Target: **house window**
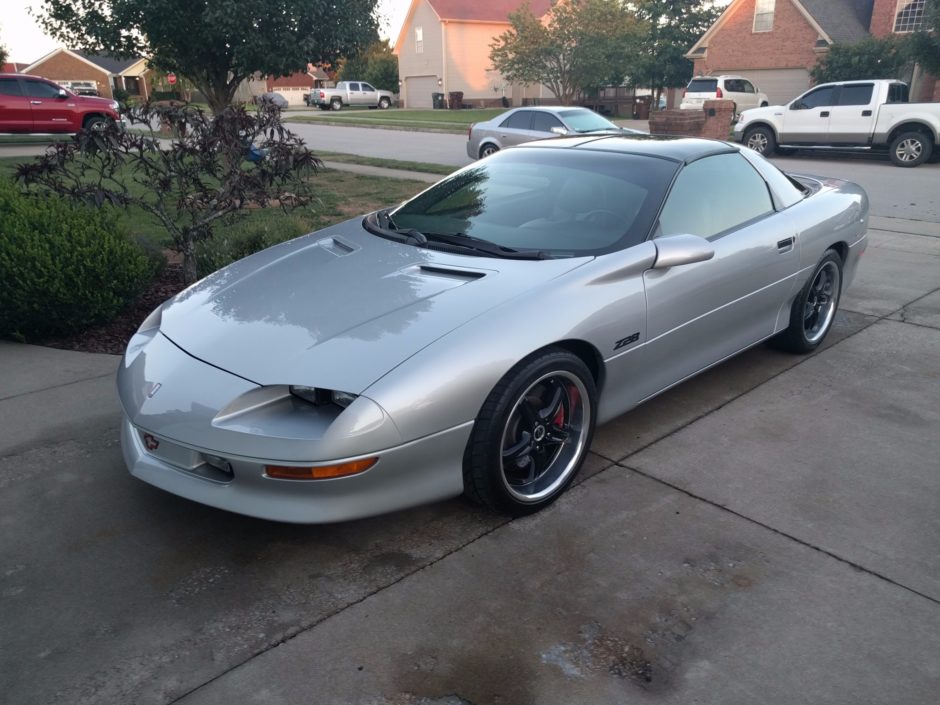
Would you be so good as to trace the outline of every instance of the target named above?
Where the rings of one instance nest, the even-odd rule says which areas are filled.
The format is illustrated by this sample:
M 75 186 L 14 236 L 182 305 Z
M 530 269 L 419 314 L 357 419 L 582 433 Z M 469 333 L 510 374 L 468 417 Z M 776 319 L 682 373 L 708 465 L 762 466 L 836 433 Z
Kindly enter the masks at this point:
M 754 32 L 765 32 L 772 31 L 775 5 L 775 0 L 756 0 L 755 5 L 755 11 L 753 29 Z
M 899 33 L 907 33 L 916 31 L 921 29 L 924 17 L 926 0 L 898 0 L 896 8 L 894 27 L 894 32 Z
M 418 55 L 423 53 L 423 27 L 415 27 L 414 34 L 415 32 L 415 51 Z

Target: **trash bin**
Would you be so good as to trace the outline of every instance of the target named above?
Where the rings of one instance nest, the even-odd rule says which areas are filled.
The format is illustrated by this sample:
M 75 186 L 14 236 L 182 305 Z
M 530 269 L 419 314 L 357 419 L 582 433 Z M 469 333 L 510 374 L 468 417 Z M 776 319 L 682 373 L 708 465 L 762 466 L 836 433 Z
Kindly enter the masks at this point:
M 651 96 L 636 96 L 634 103 L 634 119 L 639 120 L 648 120 L 650 114 Z
M 432 92 L 432 101 L 433 109 L 444 109 L 445 105 L 444 100 L 444 94 L 441 92 Z

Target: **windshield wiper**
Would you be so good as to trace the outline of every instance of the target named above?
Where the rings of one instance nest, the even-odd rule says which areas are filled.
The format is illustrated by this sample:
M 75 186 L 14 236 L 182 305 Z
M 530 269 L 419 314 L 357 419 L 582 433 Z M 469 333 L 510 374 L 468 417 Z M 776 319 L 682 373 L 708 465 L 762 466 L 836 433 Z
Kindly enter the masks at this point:
M 386 229 L 390 231 L 410 238 L 415 241 L 418 245 L 427 245 L 428 239 L 425 234 L 413 228 L 399 228 L 394 222 L 390 214 L 390 210 L 380 211 L 380 216 L 384 217 L 386 224 Z
M 498 257 L 510 259 L 549 259 L 550 257 L 547 253 L 541 250 L 521 250 L 499 245 L 493 242 L 461 233 L 452 234 L 436 233 L 424 233 L 431 242 L 442 243 Z

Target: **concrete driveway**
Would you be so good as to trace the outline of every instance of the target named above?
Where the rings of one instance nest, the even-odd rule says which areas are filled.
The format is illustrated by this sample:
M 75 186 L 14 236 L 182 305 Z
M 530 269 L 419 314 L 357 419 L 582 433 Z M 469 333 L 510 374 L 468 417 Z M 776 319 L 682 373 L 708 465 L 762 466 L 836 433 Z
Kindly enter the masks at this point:
M 759 346 L 599 429 L 580 483 L 547 512 L 511 523 L 458 500 L 369 520 L 318 527 L 280 525 L 231 515 L 176 498 L 128 477 L 120 459 L 113 380 L 117 358 L 1 343 L 0 366 L 0 693 L 10 703 L 296 703 L 382 705 L 705 703 L 933 705 L 940 690 L 940 465 L 940 224 L 876 215 L 868 253 L 823 351 L 797 358 Z M 937 175 L 935 168 L 875 171 L 890 177 Z

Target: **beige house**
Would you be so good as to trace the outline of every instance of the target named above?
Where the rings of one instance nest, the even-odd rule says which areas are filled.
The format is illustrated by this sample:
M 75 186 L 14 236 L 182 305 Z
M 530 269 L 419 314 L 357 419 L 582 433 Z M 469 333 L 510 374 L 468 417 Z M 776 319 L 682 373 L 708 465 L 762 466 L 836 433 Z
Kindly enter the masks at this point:
M 58 48 L 21 70 L 21 73 L 41 76 L 71 88 L 89 88 L 101 96 L 112 98 L 114 88 L 125 90 L 131 94 L 146 99 L 149 95 L 147 76 L 148 70 L 147 61 L 141 58 L 119 59 L 106 55 L 81 53 L 64 48 Z
M 489 57 L 491 43 L 510 27 L 508 15 L 522 6 L 525 0 L 412 0 L 394 47 L 394 53 L 398 56 L 402 106 L 410 108 L 431 108 L 433 93 L 464 92 L 463 102 L 477 106 L 499 106 L 504 97 L 514 105 L 522 105 L 524 100 L 550 100 L 555 97 L 546 87 L 539 85 L 508 84 L 492 67 Z M 543 16 L 551 7 L 551 0 L 530 0 L 529 4 L 535 16 Z

